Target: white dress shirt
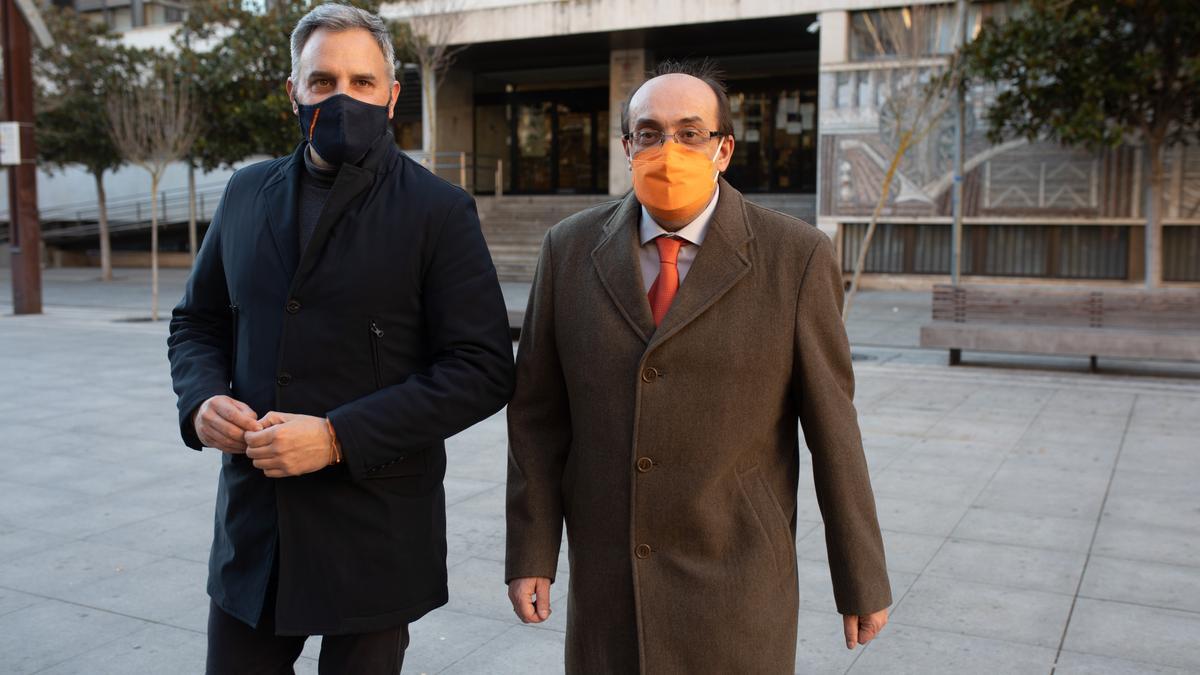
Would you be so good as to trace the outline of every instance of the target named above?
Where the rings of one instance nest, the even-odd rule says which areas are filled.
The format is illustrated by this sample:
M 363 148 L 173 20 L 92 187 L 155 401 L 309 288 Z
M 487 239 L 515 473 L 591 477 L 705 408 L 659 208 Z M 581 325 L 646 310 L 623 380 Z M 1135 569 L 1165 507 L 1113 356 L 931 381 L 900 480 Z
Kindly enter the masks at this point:
M 696 218 L 680 230 L 674 233 L 664 230 L 652 217 L 644 206 L 641 209 L 641 216 L 639 225 L 640 243 L 639 257 L 644 289 L 647 294 L 657 278 L 660 268 L 660 259 L 655 239 L 663 235 L 673 236 L 686 240 L 689 244 L 680 248 L 676 264 L 681 287 L 703 242 L 719 197 L 719 186 L 714 192 L 709 204 Z

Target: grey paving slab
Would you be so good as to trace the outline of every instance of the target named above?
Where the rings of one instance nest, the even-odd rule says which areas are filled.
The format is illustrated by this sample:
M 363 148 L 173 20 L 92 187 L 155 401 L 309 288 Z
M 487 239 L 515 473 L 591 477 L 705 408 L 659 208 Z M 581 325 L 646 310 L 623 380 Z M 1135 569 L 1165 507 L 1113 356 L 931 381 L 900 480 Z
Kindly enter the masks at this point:
M 974 419 L 963 419 L 952 416 L 948 416 L 932 426 L 924 432 L 925 437 L 946 439 L 963 442 L 984 441 L 1001 445 L 1012 445 L 1022 438 L 1026 432 L 1028 425 L 1024 420 L 998 421 L 989 421 Z
M 958 539 L 989 542 L 1071 552 L 1086 553 L 1090 545 L 1096 524 L 1094 519 L 1068 518 L 1031 513 L 999 510 L 977 506 L 971 506 L 951 534 Z
M 1097 531 L 1093 554 L 1128 559 L 1186 566 L 1200 566 L 1200 538 L 1196 535 L 1194 526 L 1189 529 L 1150 525 L 1143 522 L 1124 521 L 1113 517 L 1107 517 L 1102 519 Z
M 1079 598 L 1062 647 L 1067 650 L 1200 671 L 1200 640 L 1195 639 L 1200 633 L 1200 614 L 1111 601 Z
M 934 557 L 944 541 L 942 537 L 903 532 L 899 532 L 883 529 L 881 533 L 884 543 L 886 560 L 889 571 L 896 572 L 921 573 Z M 898 594 L 893 595 L 898 598 Z
M 1129 467 L 1123 467 L 1114 474 L 1109 497 L 1130 496 L 1156 500 L 1178 507 L 1182 505 L 1189 508 L 1200 505 L 1200 494 L 1193 475 L 1142 470 Z M 1195 453 L 1200 455 L 1200 437 L 1198 437 Z
M 1056 468 L 1075 473 L 1108 476 L 1115 466 L 1120 448 L 1106 443 L 1102 444 L 1031 438 L 1023 438 L 1014 445 L 1005 457 L 1005 464 L 1010 467 L 1049 468 Z
M 39 672 L 44 675 L 160 675 L 166 673 L 204 673 L 207 637 L 201 632 L 176 628 L 164 625 L 150 625 L 136 632 L 111 641 Z
M 980 456 L 969 454 L 960 454 L 953 451 L 938 450 L 925 447 L 912 447 L 894 460 L 886 469 L 893 471 L 912 471 L 939 475 L 943 481 L 948 477 L 970 481 L 979 477 L 992 475 L 1004 460 L 999 454 Z
M 982 472 L 969 477 L 955 476 L 956 480 L 948 481 L 949 472 L 935 470 L 923 471 L 896 468 L 894 463 L 879 475 L 872 478 L 872 485 L 877 496 L 904 499 L 920 500 L 934 504 L 961 505 L 969 505 L 979 493 L 988 483 L 990 477 Z
M 1016 589 L 953 579 L 924 576 L 918 578 L 893 612 L 892 619 L 896 623 L 1050 648 L 1057 648 L 1072 602 L 1071 595 Z
M 44 598 L 35 605 L 0 616 L 0 671 L 15 675 L 38 672 L 62 663 L 96 648 L 112 643 L 152 625 L 141 620 L 74 604 Z
M 884 629 L 889 632 L 885 639 L 877 639 L 870 644 L 847 672 L 855 674 L 888 673 L 898 675 L 925 675 L 929 673 L 986 673 L 990 675 L 1026 675 L 1032 673 L 1049 673 L 1055 658 L 1055 649 L 1014 643 L 987 637 L 974 636 L 916 626 L 890 624 Z M 833 672 L 829 671 L 802 671 L 807 672 Z
M 96 583 L 112 578 L 129 574 L 136 569 L 161 559 L 159 556 L 94 542 L 71 541 L 42 551 L 10 560 L 0 566 L 0 586 L 38 595 L 72 601 L 87 593 Z
M 1117 465 L 1121 469 L 1130 469 L 1177 475 L 1200 475 L 1200 453 L 1196 452 L 1197 441 L 1195 436 L 1187 436 L 1156 433 L 1131 433 L 1126 436 Z
M 1086 554 L 1057 551 L 1013 545 L 954 539 L 947 540 L 924 570 L 924 574 L 935 577 L 943 577 L 1069 595 L 1074 594 L 1083 570 Z
M 969 507 L 965 504 L 954 505 L 917 500 L 882 496 L 876 496 L 877 517 L 881 528 L 901 532 L 945 536 L 952 532 Z
M 0 587 L 0 616 L 21 610 L 39 603 L 44 599 L 35 595 Z
M 544 672 L 562 672 L 564 642 L 565 634 L 556 631 L 544 630 L 523 626 L 514 626 L 440 672 L 450 675 L 476 675 L 480 673 L 499 675 L 527 675 L 532 669 Z
M 1013 446 L 1009 443 L 1002 443 L 986 440 L 967 441 L 938 438 L 923 437 L 917 439 L 909 446 L 909 450 L 915 453 L 925 453 L 943 455 L 956 458 L 968 458 L 987 461 L 1002 459 L 1005 453 Z
M 1159 493 L 1140 492 L 1136 494 L 1110 495 L 1105 505 L 1104 514 L 1105 518 L 1130 524 L 1144 524 L 1149 526 L 1190 531 L 1196 536 L 1200 536 L 1200 504 L 1196 496 L 1188 496 L 1175 500 L 1164 499 Z
M 1058 654 L 1058 673 L 1195 672 L 1193 644 L 1200 610 L 1200 505 L 1193 486 L 1200 483 L 1200 378 L 1163 377 L 1168 369 L 1123 362 L 1093 376 L 1079 360 L 973 355 L 969 366 L 946 368 L 944 353 L 881 345 L 904 337 L 928 313 L 927 294 L 862 294 L 851 323 L 855 354 L 858 406 L 896 604 L 886 631 L 868 646 L 846 651 L 832 597 L 821 516 L 814 494 L 810 457 L 802 448 L 796 518 L 800 611 L 796 672 L 1047 673 Z M 96 289 L 86 276 L 51 274 L 46 317 L 0 317 L 0 672 L 197 672 L 202 665 L 207 604 L 203 589 L 220 453 L 186 450 L 179 440 L 164 351 L 166 324 L 114 322 L 144 312 L 144 278 L 133 272 L 121 283 Z M 484 673 L 561 672 L 568 561 L 563 545 L 552 620 L 540 627 L 520 626 L 508 605 L 503 582 L 506 431 L 503 411 L 448 441 L 447 491 L 451 604 L 415 623 L 406 672 Z M 297 673 L 316 673 L 320 639 L 313 638 L 296 666 Z
M 1071 485 L 1067 480 L 1054 484 L 1045 483 L 1039 484 L 1026 482 L 1017 477 L 1002 481 L 991 481 L 972 504 L 979 507 L 1066 518 L 1095 518 L 1099 512 L 1105 495 L 1092 487 Z
M 1063 650 L 1059 656 L 1054 673 L 1058 675 L 1183 675 L 1196 672 L 1192 670 L 1106 657 Z
M 10 526 L 0 528 L 0 563 L 43 550 L 65 543 L 68 539 L 61 536 L 34 530 Z
M 410 630 L 411 643 L 405 657 L 405 672 L 418 673 L 438 673 L 462 660 L 496 638 L 512 629 L 516 624 L 516 619 L 484 618 L 452 611 L 448 609 L 439 609 L 413 624 Z M 558 662 L 547 664 L 547 671 L 552 671 Z
M 504 540 L 504 518 L 496 515 L 484 516 L 455 513 L 448 513 L 447 518 L 448 555 L 447 560 L 448 565 L 453 567 L 474 559 L 485 559 L 495 561 L 503 561 L 505 555 Z
M 207 564 L 213 530 L 213 503 L 207 502 L 100 532 L 89 536 L 88 540 L 148 553 L 182 559 Z
M 1094 554 L 1089 560 L 1079 593 L 1083 597 L 1124 602 L 1192 612 L 1200 614 L 1200 566 L 1179 566 L 1113 558 Z
M 71 594 L 71 600 L 77 603 L 116 613 L 142 618 L 200 632 L 206 630 L 208 602 L 204 587 L 195 581 L 206 577 L 207 564 L 173 558 L 164 558 L 119 574 L 107 577 L 79 589 Z

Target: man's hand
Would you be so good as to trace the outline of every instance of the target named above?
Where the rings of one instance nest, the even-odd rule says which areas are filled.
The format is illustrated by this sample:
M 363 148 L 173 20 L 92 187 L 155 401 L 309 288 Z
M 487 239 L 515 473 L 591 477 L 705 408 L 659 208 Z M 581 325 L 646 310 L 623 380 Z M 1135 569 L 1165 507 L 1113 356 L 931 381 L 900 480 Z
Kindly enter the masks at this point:
M 193 425 L 197 435 L 203 445 L 228 453 L 239 454 L 246 452 L 247 446 L 244 436 L 245 432 L 255 432 L 263 430 L 263 426 L 257 419 L 257 414 L 246 404 L 223 394 L 207 399 L 197 410 L 193 417 Z
M 516 578 L 509 583 L 508 595 L 517 616 L 525 623 L 540 623 L 548 619 L 551 613 L 550 600 L 550 590 L 551 582 L 549 578 L 541 577 Z
M 852 650 L 856 644 L 866 644 L 876 636 L 881 631 L 888 621 L 888 609 L 884 609 L 864 616 L 852 615 L 843 615 L 846 644 L 847 648 Z
M 320 417 L 276 412 L 268 412 L 260 421 L 263 430 L 245 433 L 246 455 L 253 460 L 254 466 L 262 470 L 267 477 L 276 478 L 301 475 L 321 469 L 329 465 L 333 451 L 333 439 L 326 420 Z

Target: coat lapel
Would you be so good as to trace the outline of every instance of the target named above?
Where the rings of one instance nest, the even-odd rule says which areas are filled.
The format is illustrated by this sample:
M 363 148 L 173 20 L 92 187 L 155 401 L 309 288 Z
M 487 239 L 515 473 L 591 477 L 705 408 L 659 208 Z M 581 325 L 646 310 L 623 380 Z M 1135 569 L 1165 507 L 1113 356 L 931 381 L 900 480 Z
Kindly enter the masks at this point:
M 603 238 L 591 255 L 594 266 L 605 289 L 616 305 L 620 313 L 644 342 L 649 342 L 655 326 L 641 277 L 638 255 L 637 227 L 640 214 L 640 205 L 631 191 L 603 228 Z
M 754 238 L 746 219 L 744 200 L 741 194 L 721 178 L 720 183 L 720 194 L 704 241 L 662 323 L 653 333 L 646 351 L 652 350 L 687 326 L 715 303 L 749 272 L 751 264 L 745 250 L 745 244 Z M 643 302 L 648 308 L 648 303 L 643 296 Z
M 371 170 L 347 164 L 341 167 L 320 213 L 311 238 L 301 257 L 290 287 L 289 295 L 295 295 L 316 264 L 333 227 L 342 217 L 346 209 L 355 199 L 372 185 L 376 174 Z M 293 238 L 299 237 L 297 232 Z
M 301 144 L 288 161 L 283 164 L 275 175 L 262 190 L 262 197 L 272 238 L 288 278 L 294 277 L 298 262 L 299 254 L 297 211 L 297 204 L 300 187 L 300 173 L 304 168 L 300 154 L 305 146 Z

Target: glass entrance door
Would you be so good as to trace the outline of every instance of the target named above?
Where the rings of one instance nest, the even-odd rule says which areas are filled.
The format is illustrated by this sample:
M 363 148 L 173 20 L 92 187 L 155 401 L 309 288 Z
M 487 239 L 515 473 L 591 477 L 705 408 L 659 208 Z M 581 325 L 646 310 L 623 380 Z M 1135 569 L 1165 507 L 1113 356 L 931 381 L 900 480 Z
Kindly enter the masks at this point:
M 512 165 L 516 168 L 514 192 L 550 192 L 554 185 L 554 160 L 553 145 L 555 141 L 553 107 L 547 102 L 516 105 L 515 128 L 516 143 L 514 149 L 516 157 Z
M 743 192 L 815 192 L 816 185 L 817 93 L 815 84 L 783 82 L 748 82 L 732 82 L 729 96 L 736 143 L 734 155 L 726 175 L 731 184 Z
M 608 189 L 608 99 L 606 90 L 568 90 L 545 92 L 509 92 L 500 96 L 476 97 L 476 147 L 493 148 L 495 143 L 480 136 L 496 132 L 488 124 L 499 119 L 498 115 L 485 113 L 496 108 L 508 110 L 509 130 L 507 167 L 511 175 L 505 175 L 505 192 L 528 194 L 579 194 L 606 193 Z

